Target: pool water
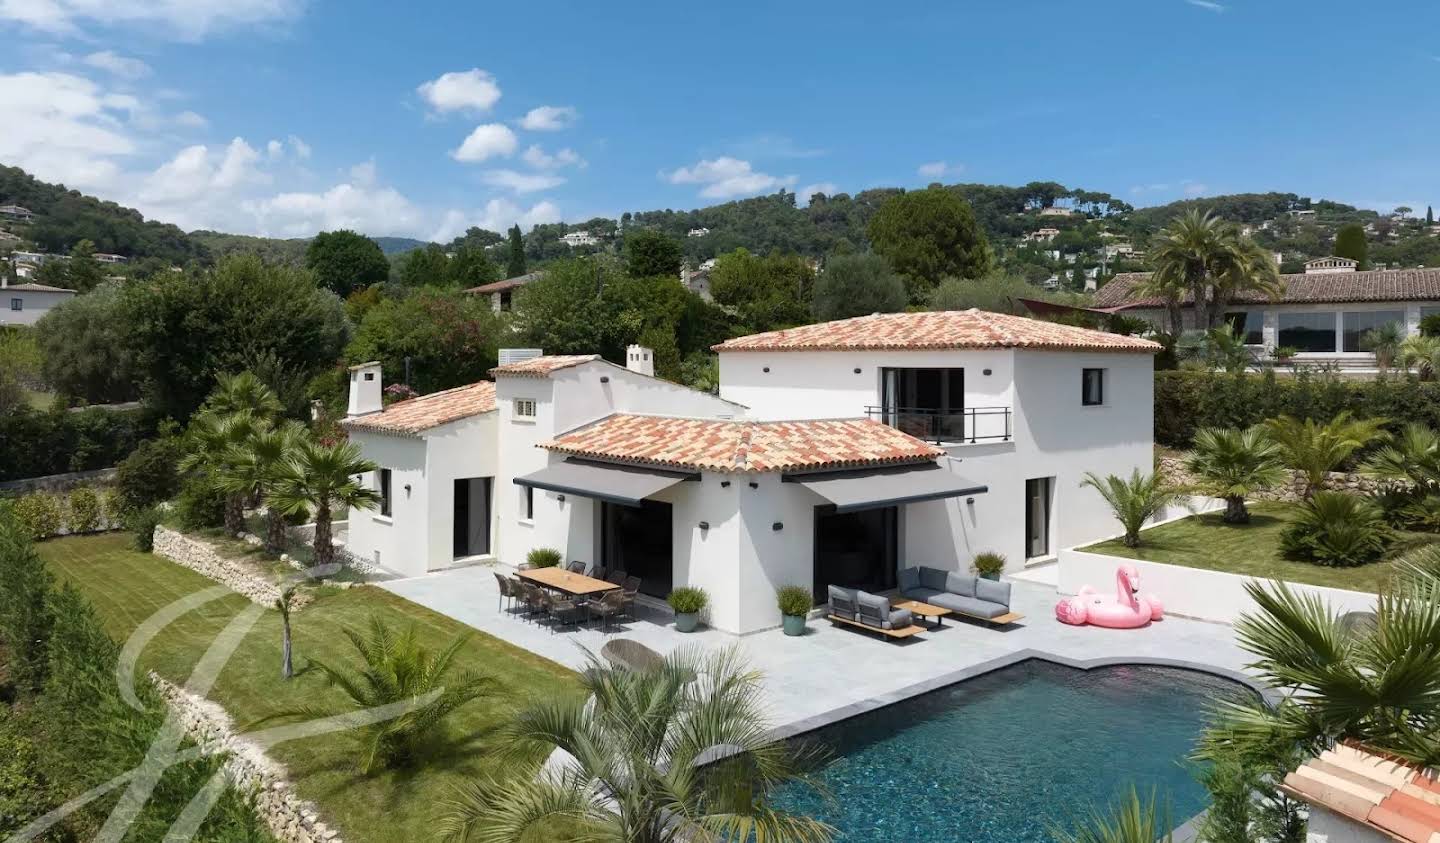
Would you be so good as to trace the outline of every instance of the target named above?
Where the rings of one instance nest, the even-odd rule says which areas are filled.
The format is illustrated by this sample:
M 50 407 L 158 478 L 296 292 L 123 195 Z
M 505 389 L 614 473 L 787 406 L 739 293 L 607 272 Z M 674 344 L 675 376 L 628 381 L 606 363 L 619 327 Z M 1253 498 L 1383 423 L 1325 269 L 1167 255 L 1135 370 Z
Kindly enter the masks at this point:
M 828 726 L 795 739 L 800 746 L 825 753 L 826 761 L 814 774 L 829 795 L 791 784 L 774 794 L 776 806 L 825 820 L 842 832 L 837 839 L 854 842 L 911 840 L 984 842 L 1050 841 L 1052 823 L 1068 828 L 1135 782 L 1143 797 L 1154 787 L 1177 826 L 1206 807 L 1206 795 L 1186 758 L 1205 725 L 1210 703 L 1220 698 L 1247 696 L 1252 692 L 1237 683 L 1199 672 L 1147 666 L 1121 666 L 1082 671 L 1038 660 L 1031 660 Z

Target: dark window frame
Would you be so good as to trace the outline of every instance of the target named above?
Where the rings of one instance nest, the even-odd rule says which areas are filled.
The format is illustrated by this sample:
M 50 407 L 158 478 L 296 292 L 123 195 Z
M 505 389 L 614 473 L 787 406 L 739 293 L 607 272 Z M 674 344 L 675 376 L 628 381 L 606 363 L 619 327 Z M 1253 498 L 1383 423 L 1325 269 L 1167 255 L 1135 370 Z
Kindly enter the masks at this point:
M 1082 369 L 1082 406 L 1104 406 L 1105 378 L 1105 368 L 1086 367 Z M 1094 388 L 1092 397 L 1092 377 Z
M 1340 348 L 1339 323 L 1340 311 L 1294 311 L 1277 314 L 1277 345 L 1296 348 L 1303 353 L 1336 353 Z M 1328 347 L 1315 347 L 1319 344 L 1307 340 L 1316 339 L 1328 334 L 1330 339 Z M 1329 327 L 1312 327 L 1309 322 L 1322 321 L 1321 317 L 1328 317 Z M 1291 322 L 1290 326 L 1286 328 L 1285 322 Z
M 529 521 L 533 521 L 534 513 L 534 487 L 526 485 L 522 486 L 523 490 L 522 504 L 523 508 L 522 520 Z
M 380 495 L 380 516 L 385 517 L 391 517 L 393 513 L 392 481 L 393 481 L 392 471 L 387 468 L 379 468 L 377 472 L 377 484 Z
M 23 298 L 10 298 L 10 310 L 16 312 L 23 312 Z

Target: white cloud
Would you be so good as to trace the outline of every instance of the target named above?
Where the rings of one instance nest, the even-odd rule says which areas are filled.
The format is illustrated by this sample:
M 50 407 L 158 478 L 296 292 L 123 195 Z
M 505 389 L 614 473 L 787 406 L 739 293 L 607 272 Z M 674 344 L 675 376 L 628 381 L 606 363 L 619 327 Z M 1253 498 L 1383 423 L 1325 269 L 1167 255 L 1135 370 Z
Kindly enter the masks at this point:
M 308 144 L 298 137 L 292 134 L 288 138 L 288 142 L 293 153 L 302 160 L 311 158 L 312 150 Z
M 186 147 L 148 176 L 140 187 L 139 199 L 150 206 L 170 207 L 172 213 L 180 210 L 176 206 L 201 200 L 220 200 L 222 196 L 241 189 L 270 184 L 271 176 L 257 166 L 260 154 L 241 138 L 236 137 L 221 152 L 200 144 Z
M 488 185 L 505 189 L 518 193 L 526 193 L 547 190 L 565 183 L 566 178 L 548 173 L 528 173 L 507 169 L 485 171 L 481 176 L 481 180 Z
M 964 166 L 960 164 L 951 164 L 945 161 L 936 161 L 923 164 L 917 168 L 917 174 L 923 178 L 934 179 L 939 179 L 948 175 L 953 176 L 958 175 L 964 171 Z
M 479 125 L 470 133 L 459 147 L 451 153 L 452 157 L 461 162 L 478 163 L 493 157 L 508 157 L 513 154 L 519 142 L 515 134 L 509 127 L 499 123 Z
M 197 41 L 215 32 L 242 27 L 280 23 L 299 16 L 307 0 L 0 0 L 0 21 L 9 21 L 54 35 L 78 35 L 87 25 L 144 27 L 149 35 L 172 36 L 182 40 Z
M 1227 6 L 1221 3 L 1210 0 L 1184 0 L 1191 5 L 1218 14 L 1226 11 Z
M 372 158 L 367 161 L 352 166 L 349 170 L 350 179 L 358 185 L 369 187 L 376 183 L 378 175 L 376 161 Z
M 521 128 L 532 131 L 554 131 L 564 129 L 573 125 L 578 119 L 578 111 L 572 106 L 541 106 L 528 111 L 519 122 Z
M 681 167 L 668 174 L 660 174 L 672 184 L 703 184 L 700 196 L 708 198 L 729 198 L 745 195 L 752 195 L 795 183 L 794 175 L 782 178 L 754 170 L 749 162 L 725 156 L 716 159 L 702 160 L 690 167 Z
M 85 64 L 100 69 L 117 76 L 128 79 L 138 79 L 147 76 L 151 73 L 151 68 L 142 60 L 123 56 L 110 50 L 106 50 L 89 54 L 83 60 Z
M 185 128 L 202 129 L 208 126 L 208 121 L 201 115 L 193 111 L 187 110 L 175 115 L 174 121 L 178 125 Z
M 475 68 L 470 70 L 448 72 L 419 86 L 416 91 L 436 113 L 457 112 L 488 112 L 501 97 L 502 93 L 494 77 L 481 69 Z
M 113 184 L 120 171 L 117 160 L 136 153 L 137 142 L 122 120 L 135 104 L 132 99 L 108 94 L 89 79 L 69 74 L 25 72 L 0 76 L 0 114 L 5 115 L 5 128 L 0 133 L 0 161 L 20 167 L 45 180 L 59 182 L 73 188 L 101 189 Z
M 561 149 L 552 155 L 547 153 L 538 145 L 530 145 L 521 156 L 523 161 L 532 167 L 543 170 L 558 169 L 568 166 L 585 167 L 587 163 L 573 149 L 567 148 Z
M 796 200 L 798 205 L 808 205 L 813 195 L 819 193 L 829 196 L 839 192 L 839 188 L 836 184 L 828 182 L 823 182 L 806 185 L 796 190 Z
M 276 160 L 284 156 L 284 145 L 281 141 L 273 139 L 266 144 L 267 156 L 272 160 Z

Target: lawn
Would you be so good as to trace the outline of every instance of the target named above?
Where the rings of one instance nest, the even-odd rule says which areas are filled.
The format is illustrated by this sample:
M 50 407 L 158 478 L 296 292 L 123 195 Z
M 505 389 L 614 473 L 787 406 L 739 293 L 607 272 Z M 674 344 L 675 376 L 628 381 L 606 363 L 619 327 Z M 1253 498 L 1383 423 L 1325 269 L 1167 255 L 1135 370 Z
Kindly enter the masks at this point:
M 1249 506 L 1253 518 L 1248 525 L 1224 524 L 1220 512 L 1200 514 L 1142 531 L 1142 547 L 1128 549 L 1117 539 L 1082 548 L 1087 551 L 1128 558 L 1227 572 L 1265 579 L 1275 579 L 1357 591 L 1377 592 L 1389 576 L 1395 557 L 1417 545 L 1436 541 L 1436 535 L 1402 532 L 1386 558 L 1371 564 L 1354 568 L 1335 568 L 1282 558 L 1279 549 L 1280 534 L 1288 523 L 1293 506 L 1280 503 L 1256 503 Z
M 352 737 L 341 733 L 298 740 L 270 750 L 288 769 L 302 796 L 314 800 L 347 841 L 371 842 L 433 840 L 435 811 L 456 784 L 478 775 L 528 773 L 497 761 L 487 734 L 529 699 L 578 691 L 576 676 L 565 668 L 374 587 L 322 590 L 318 601 L 293 616 L 297 677 L 287 682 L 280 678 L 280 627 L 278 613 L 269 610 L 247 635 L 222 672 L 210 696 L 225 706 L 241 727 L 279 711 L 338 704 L 343 695 L 326 685 L 318 670 L 304 670 L 309 657 L 340 665 L 358 661 L 341 628 L 363 628 L 372 613 L 397 626 L 414 623 L 423 642 L 436 650 L 464 632 L 472 634 L 457 660 L 457 668 L 489 674 L 500 681 L 503 697 L 474 703 L 452 716 L 449 738 L 478 738 L 473 751 L 441 753 L 421 767 L 361 778 L 353 769 Z M 215 585 L 212 581 L 161 558 L 133 551 L 127 534 L 48 540 L 37 547 L 57 577 L 78 587 L 91 599 L 107 630 L 120 642 L 158 609 L 187 594 Z M 187 614 L 165 629 L 145 650 L 140 666 L 182 683 L 200 655 L 227 621 L 248 604 L 244 598 L 233 594 Z

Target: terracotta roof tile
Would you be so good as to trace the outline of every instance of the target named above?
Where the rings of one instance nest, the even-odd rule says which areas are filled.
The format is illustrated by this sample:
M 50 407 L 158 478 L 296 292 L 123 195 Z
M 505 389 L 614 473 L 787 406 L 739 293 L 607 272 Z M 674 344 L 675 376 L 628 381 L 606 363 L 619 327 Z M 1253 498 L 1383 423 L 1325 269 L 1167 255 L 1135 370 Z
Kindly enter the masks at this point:
M 495 385 L 492 381 L 482 381 L 473 384 L 393 403 L 380 412 L 347 419 L 341 423 L 349 429 L 414 435 L 429 429 L 468 417 L 496 410 Z
M 712 348 L 721 352 L 770 351 L 952 349 L 986 349 L 1013 348 L 1134 352 L 1152 353 L 1161 349 L 1157 342 L 1022 317 L 973 309 L 958 311 L 878 314 L 793 328 L 730 339 Z
M 601 359 L 596 353 L 587 355 L 546 355 L 499 366 L 489 370 L 492 376 L 506 375 L 515 376 L 544 378 L 556 371 Z
M 769 422 L 617 414 L 540 444 L 553 451 L 579 456 L 674 467 L 725 472 L 793 471 L 818 468 L 853 467 L 934 460 L 944 451 L 879 422 L 867 419 L 813 420 Z
M 1329 303 L 1440 300 L 1440 269 L 1403 269 L 1354 272 L 1287 274 L 1281 276 L 1284 287 L 1279 303 Z M 1120 273 L 1096 292 L 1094 306 L 1098 308 L 1131 307 L 1164 307 L 1163 299 L 1135 294 L 1134 288 L 1148 278 L 1151 273 Z M 1262 294 L 1244 293 L 1235 297 L 1235 303 L 1265 303 L 1271 300 Z
M 474 294 L 489 294 L 518 288 L 543 277 L 543 271 L 534 272 L 466 289 L 464 292 Z
M 1369 750 L 1346 744 L 1340 744 L 1303 764 L 1285 777 L 1282 789 L 1314 806 L 1320 806 L 1377 830 L 1397 840 L 1425 843 L 1440 839 L 1440 806 L 1436 805 L 1435 772 Z

